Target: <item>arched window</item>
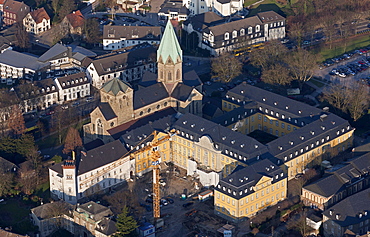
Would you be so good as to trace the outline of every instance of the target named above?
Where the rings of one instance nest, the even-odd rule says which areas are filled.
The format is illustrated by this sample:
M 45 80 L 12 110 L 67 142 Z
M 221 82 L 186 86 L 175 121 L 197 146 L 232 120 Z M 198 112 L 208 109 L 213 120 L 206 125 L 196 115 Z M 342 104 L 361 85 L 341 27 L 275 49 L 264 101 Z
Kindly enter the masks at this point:
M 232 38 L 236 38 L 237 36 L 237 31 L 235 29 L 232 34 Z
M 256 32 L 258 32 L 260 31 L 260 25 L 256 25 L 256 30 L 255 28 Z
M 225 33 L 224 35 L 224 39 L 227 40 L 229 40 L 229 33 Z
M 248 34 L 252 34 L 252 27 L 249 27 L 248 30 Z
M 102 139 L 103 137 L 103 125 L 101 120 L 99 118 L 97 121 L 97 133 L 98 137 Z
M 245 35 L 245 30 L 243 29 L 240 30 L 240 35 L 243 36 Z
M 168 72 L 168 81 L 172 81 L 172 77 L 171 72 Z
M 180 80 L 180 70 L 178 69 L 176 73 L 176 80 Z

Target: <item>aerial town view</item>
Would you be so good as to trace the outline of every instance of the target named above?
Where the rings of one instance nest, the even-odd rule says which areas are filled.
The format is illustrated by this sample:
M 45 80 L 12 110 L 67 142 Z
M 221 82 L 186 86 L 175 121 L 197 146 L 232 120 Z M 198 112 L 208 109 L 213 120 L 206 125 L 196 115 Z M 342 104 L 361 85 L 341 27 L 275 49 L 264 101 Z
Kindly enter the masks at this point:
M 36 0 L 0 0 L 0 237 L 156 237 L 370 237 L 370 0 Z

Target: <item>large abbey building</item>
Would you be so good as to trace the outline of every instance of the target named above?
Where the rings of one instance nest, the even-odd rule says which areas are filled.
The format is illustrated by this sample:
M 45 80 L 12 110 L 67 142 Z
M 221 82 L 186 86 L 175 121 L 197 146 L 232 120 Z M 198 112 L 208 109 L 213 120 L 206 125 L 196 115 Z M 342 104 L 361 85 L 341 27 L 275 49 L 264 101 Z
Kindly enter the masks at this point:
M 84 143 L 100 138 L 105 144 L 116 139 L 115 135 L 127 129 L 128 123 L 132 124 L 150 115 L 157 113 L 167 114 L 176 112 L 185 113 L 191 113 L 197 115 L 201 115 L 202 107 L 202 84 L 197 74 L 193 71 L 184 74 L 182 71 L 182 65 L 183 59 L 182 52 L 172 25 L 169 20 L 167 25 L 157 52 L 157 60 L 158 74 L 147 72 L 144 74 L 137 90 L 134 90 L 131 85 L 117 78 L 107 82 L 102 87 L 100 91 L 101 97 L 101 103 L 90 115 L 92 122 L 84 126 Z

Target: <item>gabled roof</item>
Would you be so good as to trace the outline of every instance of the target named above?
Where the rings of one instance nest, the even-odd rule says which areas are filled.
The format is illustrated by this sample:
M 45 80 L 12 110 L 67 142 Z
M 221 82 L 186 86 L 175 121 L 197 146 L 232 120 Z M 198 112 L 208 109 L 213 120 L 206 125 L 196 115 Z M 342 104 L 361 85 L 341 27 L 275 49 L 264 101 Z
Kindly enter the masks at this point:
M 185 101 L 190 97 L 191 93 L 193 90 L 193 88 L 184 84 L 180 83 L 179 84 L 178 83 L 173 91 L 172 90 L 171 97 L 172 97 L 177 99 L 181 101 Z
M 238 166 L 236 168 L 233 172 L 225 178 L 221 179 L 219 183 L 214 189 L 236 198 L 239 199 L 249 195 L 255 192 L 254 186 L 264 177 L 271 179 L 272 184 L 279 182 L 284 179 L 286 179 L 287 175 L 280 167 L 276 165 L 268 159 L 257 161 L 257 162 L 246 167 Z
M 75 87 L 86 84 L 89 84 L 89 81 L 84 72 L 78 72 L 80 73 L 75 73 L 70 75 L 62 76 L 64 77 L 59 77 L 54 80 L 56 80 L 58 81 L 62 89 L 66 89 L 70 88 Z
M 116 77 L 111 80 L 105 83 L 102 87 L 103 90 L 108 93 L 112 93 L 116 96 L 119 92 L 123 92 L 125 93 L 129 90 L 131 89 L 130 85 L 127 83 L 123 81 Z
M 91 201 L 77 206 L 76 211 L 80 213 L 84 213 L 88 214 L 89 218 L 90 218 L 98 222 L 103 220 L 104 219 L 111 217 L 113 214 L 109 207 L 104 206 L 93 201 Z
M 134 92 L 134 110 L 136 110 L 143 107 L 147 105 L 153 104 L 155 102 L 169 97 L 169 95 L 163 83 L 157 83 L 150 86 L 143 88 Z
M 73 209 L 73 205 L 63 201 L 56 201 L 58 202 L 48 203 L 44 204 L 31 209 L 31 212 L 40 220 L 52 218 L 54 218 L 51 216 L 52 214 L 50 210 L 54 208 L 54 206 L 63 205 L 63 209 L 65 206 L 66 210 L 66 215 L 68 211 Z
M 115 141 L 108 143 L 104 145 L 91 150 L 87 151 L 86 156 L 82 155 L 78 164 L 78 175 L 80 175 L 95 169 L 113 162 L 121 158 L 125 158 L 123 156 L 127 154 L 127 150 L 119 140 L 115 140 Z
M 286 19 L 277 13 L 273 11 L 267 11 L 265 12 L 261 12 L 257 13 L 257 15 L 263 23 L 266 23 L 280 21 L 284 20 Z
M 28 14 L 30 10 L 29 6 L 24 3 L 23 1 L 21 2 L 13 0 L 6 0 L 4 6 L 4 12 L 7 11 L 15 13 L 17 16 L 17 20 L 22 19 Z
M 326 176 L 304 187 L 304 189 L 322 196 L 325 197 L 330 197 L 346 187 L 344 186 L 351 183 L 354 183 L 362 177 L 360 176 L 365 174 L 370 173 L 370 153 L 368 153 L 345 163 L 347 164 L 339 168 L 330 173 Z
M 191 24 L 194 30 L 200 31 L 209 26 L 221 24 L 225 22 L 225 19 L 214 12 L 208 12 L 204 13 L 193 16 L 185 21 L 184 24 L 186 25 Z
M 183 75 L 183 80 L 182 80 L 185 85 L 192 87 L 196 87 L 200 85 L 202 85 L 202 83 L 197 73 L 193 70 L 186 72 Z
M 1 53 L 0 54 L 0 63 L 4 64 L 18 68 L 24 68 L 31 69 L 35 71 L 39 70 L 46 67 L 51 64 L 49 62 L 43 63 L 44 62 L 39 62 L 37 57 L 29 55 L 29 54 L 22 53 L 11 50 L 6 50 L 5 52 Z
M 354 225 L 364 221 L 370 219 L 370 189 L 368 188 L 363 191 L 359 192 L 348 197 L 333 206 L 322 213 L 327 217 L 342 227 L 346 227 L 350 225 Z
M 168 20 L 167 23 L 161 42 L 157 52 L 157 62 L 161 56 L 164 63 L 167 62 L 169 56 L 173 62 L 176 63 L 177 61 L 178 56 L 182 62 L 182 50 L 179 44 L 176 34 L 172 25 L 171 21 Z
M 243 28 L 248 28 L 249 26 L 253 27 L 257 25 L 261 25 L 262 23 L 260 19 L 256 16 L 251 16 L 253 17 L 250 17 L 234 21 L 231 21 L 226 23 L 208 27 L 208 28 L 204 30 L 207 32 L 212 32 L 214 36 L 222 35 L 227 32 L 231 33 L 231 32 L 235 30 L 238 31 Z
M 95 230 L 100 232 L 106 235 L 106 236 L 110 236 L 117 232 L 116 222 L 112 220 L 109 218 L 103 218 L 103 219 L 97 226 Z
M 123 38 L 127 40 L 133 39 L 144 40 L 142 39 L 153 40 L 160 40 L 161 34 L 161 27 L 159 26 L 120 26 L 116 25 L 114 26 L 104 26 L 103 31 L 103 38 L 106 39 L 119 39 Z
M 68 56 L 72 56 L 68 54 L 72 53 L 67 49 L 69 48 L 61 44 L 57 43 L 38 58 L 39 61 L 45 62 L 49 61 L 62 54 L 65 54 L 64 57 Z
M 85 19 L 83 15 L 80 11 L 81 10 L 76 10 L 78 11 L 74 11 L 66 16 L 67 19 L 70 23 L 73 28 L 83 27 L 82 26 L 84 25 Z
M 142 78 L 139 83 L 139 85 L 145 87 L 150 86 L 157 83 L 157 76 L 158 78 L 157 74 L 154 73 L 149 71 L 144 71 Z
M 108 121 L 112 119 L 117 117 L 117 116 L 111 107 L 110 104 L 105 102 L 106 103 L 100 103 L 98 107 L 102 113 L 106 121 Z
M 30 14 L 34 21 L 38 24 L 42 22 L 44 20 L 42 19 L 50 20 L 50 17 L 49 16 L 43 7 L 41 8 L 40 8 L 30 12 Z

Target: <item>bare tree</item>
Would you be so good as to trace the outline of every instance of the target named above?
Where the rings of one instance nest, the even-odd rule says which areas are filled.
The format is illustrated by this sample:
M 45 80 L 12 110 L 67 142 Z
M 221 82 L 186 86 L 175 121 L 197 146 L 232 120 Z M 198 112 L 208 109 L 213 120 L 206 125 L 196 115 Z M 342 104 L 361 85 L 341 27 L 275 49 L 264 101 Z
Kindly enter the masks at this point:
M 236 77 L 241 74 L 242 70 L 242 63 L 233 55 L 229 53 L 225 53 L 216 58 L 212 60 L 212 65 L 211 65 L 213 76 L 218 77 L 220 81 L 227 83 L 229 82 Z
M 17 28 L 16 35 L 16 40 L 17 38 L 16 46 L 20 47 L 18 48 L 26 49 L 30 47 L 29 35 L 24 26 L 22 22 L 18 22 L 17 24 L 16 22 L 16 30 Z
M 306 234 L 310 228 L 307 224 L 306 221 L 306 217 L 307 215 L 305 210 L 298 216 L 293 216 L 292 219 L 291 217 L 287 223 L 287 229 L 299 231 L 302 236 L 306 236 Z
M 95 43 L 99 43 L 101 36 L 99 29 L 99 25 L 97 21 L 95 19 L 91 18 L 90 18 L 86 20 L 84 26 L 84 34 L 86 42 L 89 43 L 93 44 Z
M 289 75 L 288 69 L 287 71 L 285 66 L 281 64 L 274 64 L 276 65 L 272 65 L 267 69 L 262 71 L 262 75 L 261 78 L 263 82 L 270 84 L 282 85 L 286 85 L 290 83 L 291 82 L 291 78 Z
M 293 80 L 297 80 L 299 84 L 300 89 L 302 90 L 303 84 L 308 81 L 313 77 L 313 71 L 316 66 L 319 59 L 317 55 L 311 53 L 303 49 L 298 49 L 297 51 L 290 53 L 292 54 L 287 55 L 286 60 L 287 65 L 289 65 L 290 74 L 291 74 Z
M 6 164 L 0 163 L 0 197 L 8 194 L 13 187 L 14 185 L 14 177 L 13 173 L 10 172 L 12 171 L 7 170 L 7 169 L 5 165 Z
M 266 44 L 263 49 L 256 49 L 252 50 L 249 56 L 251 63 L 256 66 L 263 68 L 261 69 L 263 70 L 269 67 L 270 65 L 275 64 L 283 59 L 285 54 L 287 53 L 287 49 L 280 41 L 276 40 L 273 40 Z
M 296 23 L 292 23 L 290 27 L 290 37 L 294 39 L 295 39 L 296 43 L 297 41 L 297 46 L 300 47 L 302 43 L 302 40 L 304 35 L 305 29 L 304 31 L 304 26 L 302 22 L 294 22 Z
M 69 210 L 71 209 L 68 204 L 63 201 L 59 201 L 55 202 L 46 204 L 45 211 L 46 218 L 50 218 L 58 229 L 62 227 L 63 220 L 63 216 L 64 214 L 68 214 Z
M 37 179 L 35 170 L 32 167 L 30 162 L 23 162 L 20 167 L 19 171 L 18 172 L 18 182 L 21 183 L 22 187 L 21 188 L 22 192 L 28 195 L 30 195 L 33 193 L 37 186 L 37 182 L 34 181 Z
M 323 92 L 323 99 L 327 101 L 330 104 L 341 111 L 346 112 L 348 105 L 349 101 L 347 97 L 349 96 L 348 93 L 348 88 L 342 85 L 342 84 L 336 83 L 338 84 L 332 84 L 328 87 L 325 88 Z
M 9 116 L 8 125 L 9 128 L 15 137 L 18 137 L 25 133 L 26 128 L 24 119 L 22 113 L 22 112 L 18 105 L 13 105 Z
M 75 148 L 83 146 L 82 145 L 82 141 L 80 136 L 78 132 L 74 127 L 70 127 L 67 134 L 65 141 L 63 152 L 65 154 L 66 154 L 74 150 Z

